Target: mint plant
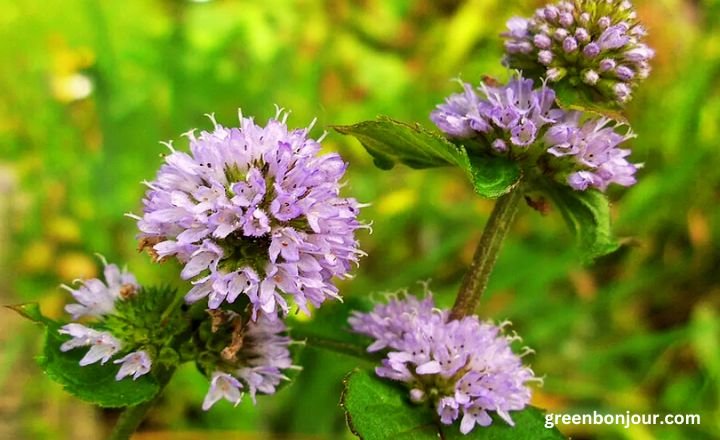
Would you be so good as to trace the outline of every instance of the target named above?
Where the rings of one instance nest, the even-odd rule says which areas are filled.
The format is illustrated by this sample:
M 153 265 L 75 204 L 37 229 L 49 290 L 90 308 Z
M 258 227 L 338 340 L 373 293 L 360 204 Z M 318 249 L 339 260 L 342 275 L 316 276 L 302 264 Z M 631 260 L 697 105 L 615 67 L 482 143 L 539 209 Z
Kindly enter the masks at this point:
M 497 200 L 451 309 L 438 309 L 427 287 L 422 299 L 405 292 L 377 305 L 353 297 L 343 304 L 335 280 L 349 277 L 363 255 L 354 233 L 369 226 L 358 219 L 361 202 L 340 195 L 346 164 L 336 153 L 321 154 L 321 139 L 311 139 L 310 128 L 288 129 L 286 112 L 280 109 L 264 126 L 240 114 L 238 127 L 222 127 L 211 115 L 212 131 L 186 132 L 190 152 L 179 151 L 168 141 L 169 152 L 154 179 L 147 182 L 142 215 L 129 215 L 137 221 L 139 245 L 157 263 L 179 262 L 179 278 L 186 288 L 142 285 L 129 271 L 104 261 L 104 280 L 90 279 L 66 287 L 76 302 L 65 307 L 72 320 L 56 321 L 44 316 L 34 303 L 10 307 L 44 327 L 46 336 L 40 363 L 46 374 L 76 396 L 102 407 L 126 407 L 110 438 L 128 440 L 180 365 L 191 361 L 208 380 L 209 388 L 201 407 L 207 411 L 224 399 L 237 406 L 247 392 L 254 402 L 257 396 L 274 394 L 302 365 L 294 365 L 295 353 L 306 344 L 358 357 L 365 367 L 348 373 L 341 400 L 351 432 L 364 439 L 496 438 L 563 438 L 557 430 L 544 428 L 541 409 L 531 407 L 532 384 L 543 382 L 523 360 L 532 349 L 512 350 L 519 336 L 508 332 L 508 323 L 482 322 L 475 314 L 504 241 L 523 199 L 536 209 L 547 209 L 545 197 L 559 210 L 576 237 L 588 263 L 620 246 L 611 233 L 606 189 L 611 185 L 632 186 L 641 164 L 632 161 L 626 143 L 635 137 L 620 111 L 649 72 L 653 51 L 642 42 L 645 31 L 628 1 L 612 0 L 594 1 L 564 1 L 539 9 L 531 19 L 512 18 L 505 33 L 506 65 L 513 68 L 506 83 L 486 78 L 476 86 L 462 82 L 462 92 L 450 96 L 428 115 L 438 131 L 384 117 L 333 128 L 360 141 L 380 168 L 390 170 L 398 163 L 414 168 L 459 167 L 479 196 Z M 309 321 L 292 320 L 294 310 L 314 317 Z

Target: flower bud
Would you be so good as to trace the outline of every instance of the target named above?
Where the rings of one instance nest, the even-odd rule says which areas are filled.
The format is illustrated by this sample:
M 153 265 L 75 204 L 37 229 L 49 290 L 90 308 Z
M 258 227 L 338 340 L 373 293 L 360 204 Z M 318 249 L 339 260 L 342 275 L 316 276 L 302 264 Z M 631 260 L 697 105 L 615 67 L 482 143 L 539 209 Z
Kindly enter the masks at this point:
M 594 42 L 586 45 L 583 49 L 583 54 L 586 58 L 590 59 L 594 58 L 599 55 L 600 51 L 600 47 L 595 43 Z
M 544 7 L 544 16 L 548 21 L 553 22 L 558 19 L 559 13 L 558 7 L 551 5 Z
M 545 34 L 536 34 L 533 39 L 533 41 L 536 47 L 542 49 L 549 49 L 551 46 L 552 42 L 550 38 Z
M 621 102 L 625 102 L 630 99 L 631 91 L 627 84 L 622 82 L 618 82 L 613 86 L 613 90 L 617 98 Z
M 595 85 L 599 79 L 599 76 L 597 72 L 591 69 L 589 69 L 583 72 L 583 82 L 590 85 Z
M 559 24 L 567 28 L 573 25 L 574 21 L 572 14 L 568 12 L 561 12 L 559 16 Z
M 492 144 L 492 148 L 498 152 L 502 153 L 507 152 L 508 148 L 505 141 L 501 139 L 496 139 Z
M 635 75 L 634 71 L 628 67 L 623 65 L 622 65 L 615 67 L 615 74 L 617 78 L 623 81 L 627 82 L 633 79 Z
M 542 64 L 547 66 L 551 63 L 553 59 L 553 55 L 551 51 L 547 50 L 543 50 L 538 53 L 538 61 Z
M 425 401 L 426 394 L 423 390 L 416 388 L 415 388 L 410 391 L 410 400 L 414 403 L 421 403 Z
M 576 40 L 572 37 L 567 37 L 563 42 L 563 49 L 565 53 L 570 53 L 576 51 L 578 47 L 578 44 Z
M 584 44 L 589 42 L 590 40 L 590 35 L 586 29 L 578 27 L 575 32 L 575 37 L 578 41 L 579 42 Z
M 556 82 L 562 79 L 566 75 L 567 71 L 563 68 L 553 67 L 547 71 L 547 79 L 553 82 Z
M 599 64 L 599 71 L 601 72 L 605 72 L 613 70 L 616 66 L 616 62 L 612 59 L 608 58 L 604 58 L 606 59 L 601 60 Z

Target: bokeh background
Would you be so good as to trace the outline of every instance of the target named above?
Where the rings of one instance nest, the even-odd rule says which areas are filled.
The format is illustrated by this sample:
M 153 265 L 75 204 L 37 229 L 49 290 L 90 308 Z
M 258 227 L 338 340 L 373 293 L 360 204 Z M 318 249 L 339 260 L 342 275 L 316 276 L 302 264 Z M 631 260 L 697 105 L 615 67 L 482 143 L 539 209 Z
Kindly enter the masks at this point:
M 317 116 L 316 136 L 328 125 L 357 122 L 381 114 L 429 125 L 428 112 L 449 93 L 457 90 L 456 76 L 476 83 L 483 74 L 508 77 L 500 65 L 501 44 L 497 35 L 513 14 L 528 15 L 543 2 L 498 0 L 286 0 L 197 2 L 173 0 L 0 0 L 0 303 L 40 301 L 45 312 L 58 317 L 68 296 L 57 285 L 98 274 L 97 251 L 113 262 L 125 263 L 147 285 L 177 278 L 177 265 L 155 265 L 136 251 L 134 222 L 122 213 L 139 211 L 144 188 L 139 182 L 153 177 L 165 150 L 157 141 L 175 139 L 192 127 L 211 127 L 203 113 L 215 112 L 220 123 L 233 125 L 238 107 L 262 121 L 274 114 L 273 103 L 292 110 L 290 125 L 304 126 Z M 510 319 L 527 344 L 537 350 L 530 362 L 546 384 L 535 392 L 535 404 L 554 412 L 649 413 L 701 414 L 701 426 L 564 426 L 563 432 L 577 439 L 720 439 L 720 149 L 720 3 L 716 0 L 637 0 L 638 13 L 650 30 L 650 43 L 657 51 L 652 74 L 626 111 L 639 138 L 631 141 L 634 160 L 646 163 L 635 188 L 610 190 L 615 228 L 628 245 L 590 267 L 581 266 L 565 226 L 556 212 L 545 216 L 523 207 L 492 278 L 479 314 L 497 320 Z M 429 280 L 440 302 L 450 303 L 493 203 L 475 197 L 463 176 L 452 171 L 377 170 L 359 144 L 330 131 L 325 142 L 327 149 L 339 151 L 350 163 L 346 193 L 373 205 L 361 213 L 375 231 L 359 237 L 369 256 L 363 260 L 355 280 L 342 285 L 344 295 L 364 295 L 408 287 L 419 292 L 418 280 Z M 143 427 L 143 439 L 186 438 L 349 438 L 338 402 L 341 376 L 355 365 L 354 359 L 307 349 L 298 381 L 253 407 L 247 398 L 237 409 L 224 402 L 205 414 L 199 406 L 208 384 L 190 365 L 182 369 Z M 0 313 L 0 439 L 101 439 L 117 414 L 84 405 L 44 377 L 32 359 L 39 347 L 40 330 L 6 310 Z

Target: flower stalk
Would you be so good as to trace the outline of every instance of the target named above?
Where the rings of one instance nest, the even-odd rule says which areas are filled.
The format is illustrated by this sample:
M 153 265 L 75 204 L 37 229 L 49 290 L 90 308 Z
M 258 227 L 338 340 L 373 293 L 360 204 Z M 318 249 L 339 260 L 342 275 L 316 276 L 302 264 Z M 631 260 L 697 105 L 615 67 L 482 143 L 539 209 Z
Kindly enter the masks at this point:
M 487 286 L 489 278 L 494 266 L 504 239 L 509 230 L 523 196 L 522 181 L 510 191 L 498 199 L 488 220 L 476 249 L 471 266 L 466 274 L 449 317 L 450 320 L 460 319 L 465 316 L 474 314 L 482 294 Z
M 174 368 L 163 371 L 157 376 L 160 384 L 160 389 L 155 397 L 143 403 L 125 408 L 118 419 L 111 433 L 107 440 L 129 440 L 143 421 L 149 411 L 157 402 L 160 398 L 165 388 L 175 371 Z

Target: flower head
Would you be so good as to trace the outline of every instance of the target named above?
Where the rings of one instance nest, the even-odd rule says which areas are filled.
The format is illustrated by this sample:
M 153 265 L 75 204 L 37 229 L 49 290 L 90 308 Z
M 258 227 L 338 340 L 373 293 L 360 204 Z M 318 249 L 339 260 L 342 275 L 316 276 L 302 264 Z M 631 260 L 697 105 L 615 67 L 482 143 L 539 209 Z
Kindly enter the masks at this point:
M 540 88 L 534 89 L 532 80 L 515 76 L 506 85 L 494 86 L 483 84 L 475 91 L 469 84 L 464 84 L 464 93 L 453 95 L 431 113 L 431 120 L 450 137 L 470 141 L 468 145 L 472 153 L 504 156 L 519 162 L 528 169 L 527 176 L 542 174 L 564 182 L 576 190 L 595 188 L 604 192 L 610 183 L 628 186 L 636 184 L 635 173 L 641 165 L 627 161 L 631 150 L 619 148 L 620 144 L 634 137 L 631 131 L 607 118 L 592 116 L 576 111 L 565 111 L 556 105 L 554 92 L 543 84 Z M 467 105 L 459 106 L 452 104 L 462 99 Z
M 207 410 L 222 397 L 237 405 L 246 389 L 249 392 L 254 403 L 258 392 L 264 394 L 273 394 L 282 380 L 288 380 L 282 371 L 293 367 L 289 347 L 292 339 L 282 334 L 287 330 L 282 320 L 271 319 L 261 314 L 256 321 L 248 321 L 243 325 L 241 318 L 232 312 L 222 312 L 226 314 L 221 319 L 235 328 L 231 343 L 222 351 L 221 356 L 213 366 L 211 385 L 203 404 L 203 409 Z
M 285 123 L 286 115 L 280 112 L 263 127 L 248 118 L 240 118 L 240 128 L 227 128 L 215 123 L 214 131 L 186 134 L 190 141 L 190 154 L 172 149 L 144 198 L 144 214 L 138 221 L 142 246 L 150 246 L 157 258 L 176 257 L 184 266 L 181 277 L 192 280 L 193 286 L 185 300 L 192 303 L 206 297 L 211 310 L 226 302 L 231 303 L 244 294 L 252 304 L 254 315 L 261 310 L 270 316 L 289 308 L 286 298 L 291 297 L 300 309 L 307 312 L 307 302 L 318 306 L 328 298 L 338 298 L 338 291 L 331 281 L 335 277 L 347 277 L 351 266 L 361 254 L 354 236 L 355 230 L 364 226 L 356 219 L 360 205 L 353 199 L 340 197 L 339 192 L 346 165 L 337 153 L 320 155 L 321 143 L 309 137 L 309 129 L 289 130 Z
M 411 401 L 418 403 L 430 400 L 444 424 L 450 424 L 461 417 L 460 431 L 466 434 L 477 424 L 485 427 L 493 422 L 488 413 L 494 411 L 509 424 L 514 424 L 508 412 L 522 409 L 530 402 L 531 393 L 527 384 L 536 379 L 532 371 L 523 365 L 519 356 L 512 352 L 510 343 L 517 338 L 503 335 L 501 326 L 481 322 L 474 316 L 450 321 L 448 312 L 434 309 L 431 296 L 421 301 L 409 295 L 405 298 L 393 300 L 387 305 L 379 305 L 370 313 L 355 312 L 349 321 L 354 331 L 371 337 L 381 343 L 370 345 L 369 352 L 385 347 L 390 351 L 376 370 L 378 376 L 406 383 L 410 390 Z
M 558 2 L 539 9 L 531 19 L 514 17 L 507 22 L 508 31 L 502 34 L 505 39 L 506 65 L 543 76 L 554 82 L 567 79 L 572 85 L 582 85 L 591 89 L 610 101 L 625 103 L 630 99 L 632 91 L 650 72 L 649 62 L 655 53 L 643 42 L 646 31 L 637 20 L 637 15 L 629 0 L 577 0 Z

